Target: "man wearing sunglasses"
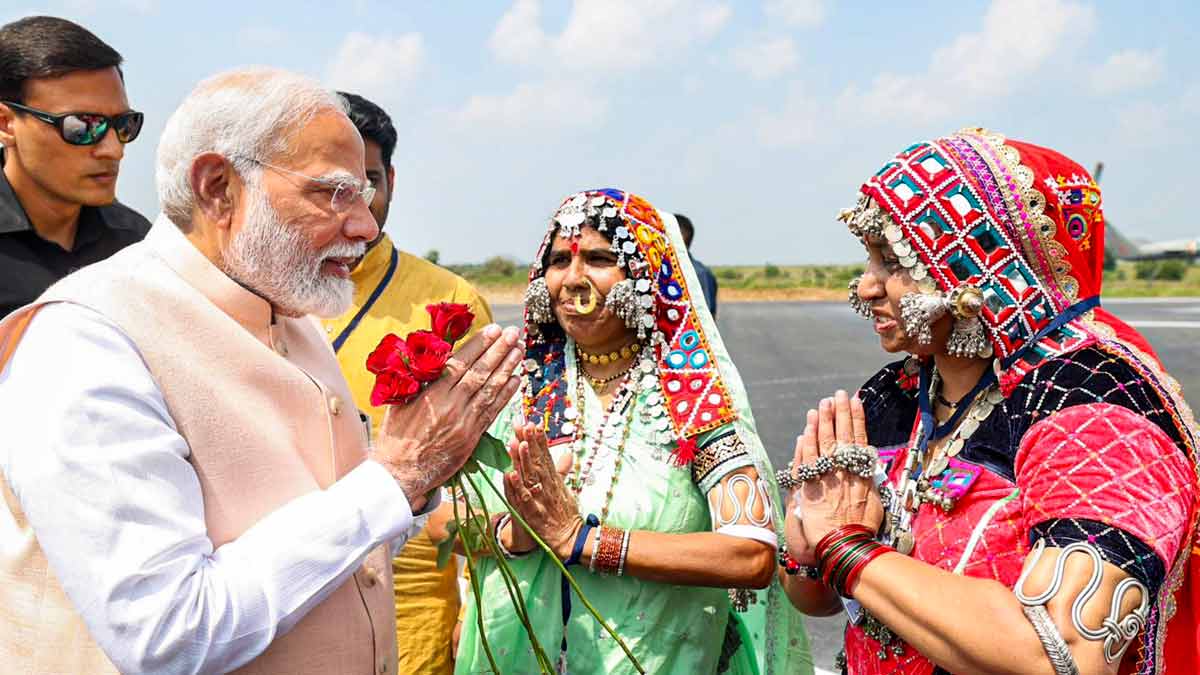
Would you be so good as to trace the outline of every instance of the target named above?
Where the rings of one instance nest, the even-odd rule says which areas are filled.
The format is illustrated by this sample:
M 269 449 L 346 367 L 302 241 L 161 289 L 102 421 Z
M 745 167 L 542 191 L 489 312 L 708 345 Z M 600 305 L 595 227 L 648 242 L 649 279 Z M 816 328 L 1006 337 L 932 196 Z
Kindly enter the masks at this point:
M 27 17 L 0 27 L 0 216 L 0 318 L 35 299 L 51 284 L 79 268 L 98 261 L 143 238 L 151 225 L 143 216 L 115 201 L 117 179 L 125 144 L 136 139 L 142 127 L 142 113 L 130 109 L 119 67 L 123 57 L 89 31 L 69 21 L 52 17 Z

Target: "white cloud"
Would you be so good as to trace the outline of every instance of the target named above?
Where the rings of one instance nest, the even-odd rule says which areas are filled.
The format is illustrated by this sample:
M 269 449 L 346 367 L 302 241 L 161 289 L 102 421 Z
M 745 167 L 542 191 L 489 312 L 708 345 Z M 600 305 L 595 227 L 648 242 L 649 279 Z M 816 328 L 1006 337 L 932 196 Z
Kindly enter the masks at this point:
M 541 27 L 541 8 L 539 0 L 516 0 L 500 21 L 489 39 L 489 46 L 501 61 L 512 63 L 534 63 L 542 52 L 547 48 L 549 41 Z
M 424 66 L 425 54 L 422 35 L 414 32 L 398 36 L 377 36 L 353 31 L 346 36 L 326 70 L 326 81 L 333 87 L 354 92 L 370 98 L 384 99 L 404 89 L 420 72 Z
M 1194 83 L 1183 91 L 1178 104 L 1180 112 L 1185 115 L 1200 115 L 1200 83 Z
M 1093 29 L 1095 22 L 1095 11 L 1089 6 L 1069 0 L 994 0 L 984 16 L 982 32 L 961 34 L 950 46 L 935 51 L 930 71 L 947 85 L 972 94 L 983 95 L 1009 92 L 1019 83 L 1039 68 L 1065 41 L 1078 41 Z
M 514 0 L 489 37 L 488 47 L 499 61 L 536 69 L 535 76 L 504 95 L 476 94 L 452 115 L 459 124 L 471 126 L 493 125 L 507 129 L 570 128 L 598 122 L 606 117 L 609 106 L 599 83 L 607 76 L 663 64 L 695 44 L 709 40 L 725 26 L 733 12 L 728 4 L 715 0 L 575 0 L 561 33 L 548 35 L 542 25 L 542 0 Z
M 1167 142 L 1170 135 L 1171 112 L 1167 105 L 1145 102 L 1139 102 L 1128 105 L 1117 112 L 1117 126 L 1118 140 L 1128 147 L 1141 148 L 1160 146 Z
M 774 78 L 794 68 L 799 61 L 794 41 L 789 37 L 777 37 L 759 41 L 752 41 L 733 50 L 730 55 L 734 66 L 756 79 L 765 80 Z
M 489 41 L 489 46 L 498 59 L 510 63 L 537 66 L 549 71 L 624 71 L 663 61 L 694 43 L 708 40 L 723 28 L 733 13 L 728 4 L 709 0 L 576 0 L 562 32 L 557 35 L 547 35 L 541 25 L 541 0 L 516 0 L 498 23 Z
M 767 0 L 765 10 L 768 17 L 785 22 L 791 25 L 806 28 L 812 28 L 822 24 L 826 15 L 825 4 L 824 0 Z
M 1111 55 L 1104 63 L 1093 70 L 1090 81 L 1092 92 L 1103 95 L 1110 95 L 1149 86 L 1161 81 L 1165 74 L 1165 56 L 1163 48 L 1148 52 L 1135 49 L 1122 50 Z
M 934 51 L 927 71 L 915 74 L 880 73 L 865 90 L 851 84 L 840 96 L 840 106 L 843 113 L 868 117 L 876 121 L 905 117 L 931 122 L 953 116 L 966 105 L 976 101 L 1007 96 L 1034 77 L 1065 44 L 1077 43 L 1091 31 L 1095 24 L 1095 13 L 1091 7 L 1069 0 L 993 0 L 983 18 L 981 31 L 960 34 L 948 45 Z
M 757 111 L 752 115 L 755 131 L 761 144 L 768 147 L 789 147 L 809 144 L 819 139 L 823 128 L 827 128 L 824 110 L 812 96 L 808 95 L 799 86 L 795 86 L 789 93 L 781 110 L 777 112 Z
M 454 114 L 455 120 L 463 126 L 484 126 L 514 130 L 542 130 L 552 127 L 562 128 L 580 127 L 597 123 L 607 116 L 608 102 L 598 92 L 575 81 L 544 81 L 518 85 L 514 91 L 506 95 L 477 95 L 470 97 L 465 106 Z

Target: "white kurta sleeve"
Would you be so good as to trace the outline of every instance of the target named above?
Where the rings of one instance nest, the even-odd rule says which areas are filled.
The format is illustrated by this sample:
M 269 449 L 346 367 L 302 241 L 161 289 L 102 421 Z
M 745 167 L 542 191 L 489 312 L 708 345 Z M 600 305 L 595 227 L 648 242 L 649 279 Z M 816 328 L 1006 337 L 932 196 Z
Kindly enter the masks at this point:
M 116 326 L 91 310 L 66 303 L 46 306 L 34 318 L 0 380 L 0 469 L 18 500 L 52 568 L 100 647 L 122 672 L 187 673 L 229 671 L 255 658 L 351 575 L 371 549 L 385 542 L 405 541 L 420 529 L 403 492 L 382 465 L 368 460 L 327 489 L 301 496 L 276 510 L 233 541 L 215 549 L 206 532 L 202 494 L 185 439 L 178 433 L 162 396 L 134 345 Z

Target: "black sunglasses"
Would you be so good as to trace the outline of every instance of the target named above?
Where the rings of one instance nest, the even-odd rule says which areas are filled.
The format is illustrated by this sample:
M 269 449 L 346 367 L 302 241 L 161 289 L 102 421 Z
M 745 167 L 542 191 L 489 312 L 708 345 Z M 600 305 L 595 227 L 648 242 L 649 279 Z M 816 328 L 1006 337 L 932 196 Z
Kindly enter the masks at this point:
M 140 132 L 144 121 L 144 113 L 133 111 L 127 112 L 111 117 L 95 113 L 75 113 L 53 114 L 9 101 L 1 101 L 4 105 L 26 113 L 42 121 L 57 127 L 64 141 L 70 144 L 80 146 L 94 145 L 100 142 L 111 128 L 115 130 L 118 140 L 122 143 L 129 143 L 136 139 Z

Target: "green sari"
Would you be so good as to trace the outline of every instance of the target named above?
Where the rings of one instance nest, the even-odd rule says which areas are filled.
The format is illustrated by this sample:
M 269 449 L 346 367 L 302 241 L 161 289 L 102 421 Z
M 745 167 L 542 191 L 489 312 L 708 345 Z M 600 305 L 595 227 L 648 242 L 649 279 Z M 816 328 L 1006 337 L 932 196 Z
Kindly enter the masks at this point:
M 678 466 L 670 456 L 675 445 L 666 422 L 646 400 L 662 392 L 658 386 L 636 392 L 631 415 L 613 414 L 607 435 L 600 430 L 605 411 L 589 385 L 578 389 L 573 340 L 567 339 L 565 357 L 567 392 L 583 391 L 579 441 L 551 446 L 554 458 L 583 447 L 582 462 L 593 462 L 578 496 L 580 514 L 603 512 L 609 490 L 607 525 L 624 529 L 676 533 L 709 532 L 714 528 L 705 491 L 735 469 L 754 465 L 772 497 L 773 525 L 781 541 L 783 520 L 773 472 L 757 434 L 745 391 L 699 292 L 691 297 L 738 415 L 733 421 L 698 438 L 701 455 L 708 441 L 735 432 L 745 450 L 739 457 L 728 457 L 703 478 L 693 476 L 693 466 Z M 673 585 L 624 576 L 602 576 L 581 565 L 570 569 L 586 596 L 630 648 L 648 673 L 689 675 L 720 672 L 741 675 L 805 675 L 813 672 L 801 615 L 791 610 L 777 579 L 766 590 L 755 592 L 747 613 L 734 612 L 728 589 Z M 541 673 L 494 559 L 480 558 L 476 566 L 486 633 L 499 669 L 504 675 Z M 518 579 L 532 625 L 546 653 L 556 660 L 563 634 L 561 573 L 544 553 L 539 551 L 508 561 Z M 566 627 L 568 673 L 636 673 L 618 645 L 573 596 L 573 609 Z M 478 616 L 474 600 L 467 600 L 456 669 L 459 675 L 491 672 L 478 632 Z M 519 393 L 489 429 L 492 435 L 507 443 L 522 417 L 522 398 Z M 613 479 L 625 418 L 631 424 L 614 484 Z M 685 250 L 670 214 L 659 214 L 672 225 L 668 228 L 675 250 Z M 689 288 L 699 288 L 691 264 L 682 263 Z M 496 514 L 502 506 L 486 488 L 487 510 Z M 488 476 L 502 492 L 501 473 L 490 470 Z

